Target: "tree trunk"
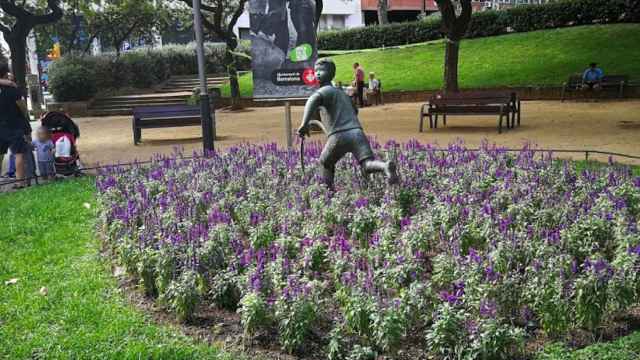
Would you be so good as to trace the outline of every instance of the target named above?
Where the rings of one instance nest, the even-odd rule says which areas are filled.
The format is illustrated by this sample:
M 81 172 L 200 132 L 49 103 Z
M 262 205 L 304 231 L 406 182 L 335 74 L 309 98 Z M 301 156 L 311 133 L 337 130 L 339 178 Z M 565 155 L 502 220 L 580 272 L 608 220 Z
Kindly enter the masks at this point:
M 16 80 L 18 87 L 22 89 L 26 89 L 26 63 L 27 59 L 26 36 L 19 33 L 14 33 L 5 40 L 8 42 L 11 54 L 12 72 Z
M 381 25 L 387 24 L 389 23 L 388 16 L 388 0 L 378 0 L 378 23 Z
M 446 39 L 445 61 L 444 82 L 444 90 L 445 94 L 459 92 L 458 75 L 459 46 L 459 41 L 453 41 L 449 39 Z

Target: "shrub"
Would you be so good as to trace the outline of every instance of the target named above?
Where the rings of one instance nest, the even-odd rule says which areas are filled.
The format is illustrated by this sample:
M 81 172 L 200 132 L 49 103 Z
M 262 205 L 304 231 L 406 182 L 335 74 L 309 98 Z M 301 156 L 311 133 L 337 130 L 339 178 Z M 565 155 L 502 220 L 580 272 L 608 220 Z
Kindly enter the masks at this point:
M 160 301 L 165 304 L 171 311 L 175 313 L 180 321 L 188 321 L 192 318 L 197 306 L 201 299 L 202 287 L 202 279 L 200 275 L 192 270 L 183 272 L 180 277 L 172 282 L 167 288 L 166 292 L 161 295 Z
M 129 88 L 146 89 L 159 85 L 165 81 L 171 76 L 190 75 L 197 74 L 198 70 L 194 44 L 187 45 L 168 45 L 158 49 L 147 49 L 128 52 L 118 57 L 114 54 L 107 53 L 97 56 L 67 56 L 55 62 L 50 71 L 51 92 L 58 101 L 81 101 L 90 99 L 99 91 L 116 91 Z M 205 50 L 206 58 L 205 68 L 208 73 L 223 74 L 227 71 L 222 64 L 226 47 L 222 44 L 206 44 Z M 237 66 L 238 70 L 245 70 L 250 68 L 249 48 L 246 42 L 242 42 L 236 51 Z
M 473 14 L 466 37 L 473 38 L 499 35 L 511 32 L 525 32 L 552 28 L 600 23 L 633 22 L 640 21 L 640 6 L 631 1 L 619 0 L 563 0 L 542 5 L 526 5 L 499 11 L 486 11 Z M 441 38 L 441 21 L 439 17 L 430 16 L 420 21 L 368 27 L 338 31 L 323 32 L 319 36 L 318 43 L 319 49 L 332 50 L 349 50 L 401 45 L 435 40 Z
M 87 63 L 78 58 L 73 57 L 68 59 L 63 62 L 57 62 L 53 64 L 50 70 L 50 78 L 49 82 L 50 90 L 54 95 L 55 99 L 59 101 L 80 101 L 87 100 L 93 97 L 97 92 L 96 78 L 94 69 Z

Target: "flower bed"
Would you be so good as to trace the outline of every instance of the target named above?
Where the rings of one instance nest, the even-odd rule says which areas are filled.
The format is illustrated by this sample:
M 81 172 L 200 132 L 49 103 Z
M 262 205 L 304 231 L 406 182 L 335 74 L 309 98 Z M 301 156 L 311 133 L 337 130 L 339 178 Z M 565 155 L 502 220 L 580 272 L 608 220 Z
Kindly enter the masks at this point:
M 449 152 L 437 152 L 430 146 L 412 142 L 402 145 L 397 155 L 402 181 L 401 187 L 385 191 L 382 178 L 373 179 L 366 187 L 353 161 L 342 161 L 337 172 L 337 193 L 331 197 L 320 184 L 319 173 L 311 170 L 321 152 L 320 144 L 313 144 L 306 149 L 307 175 L 302 177 L 298 152 L 279 149 L 274 145 L 241 146 L 209 158 L 158 158 L 151 164 L 130 169 L 112 168 L 98 176 L 100 219 L 108 243 L 130 274 L 139 279 L 147 294 L 185 321 L 190 319 L 199 305 L 212 305 L 238 312 L 247 340 L 259 333 L 276 334 L 283 351 L 300 352 L 312 341 L 321 344 L 326 358 L 366 359 L 419 349 L 424 354 L 471 358 L 504 358 L 518 355 L 525 340 L 541 333 L 549 337 L 561 337 L 579 328 L 596 334 L 610 319 L 638 304 L 640 292 L 640 180 L 621 167 L 576 173 L 571 165 L 526 148 L 514 155 L 486 145 L 480 152 L 469 152 L 459 144 L 450 145 Z M 391 156 L 387 146 L 373 145 L 382 157 Z

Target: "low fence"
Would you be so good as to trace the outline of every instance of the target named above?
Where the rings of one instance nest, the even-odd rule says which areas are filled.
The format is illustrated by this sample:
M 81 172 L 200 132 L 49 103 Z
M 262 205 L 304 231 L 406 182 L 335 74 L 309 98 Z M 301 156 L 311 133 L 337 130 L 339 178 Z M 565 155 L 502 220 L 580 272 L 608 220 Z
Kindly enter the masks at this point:
M 536 148 L 530 150 L 537 153 L 552 154 L 558 153 L 571 154 L 583 154 L 585 162 L 593 161 L 593 155 L 607 156 L 611 159 L 615 157 L 620 158 L 640 161 L 640 156 L 599 150 L 585 149 L 552 149 Z M 149 160 L 147 161 L 139 161 L 127 163 L 123 163 L 90 167 L 82 167 L 77 170 L 80 174 L 113 167 L 128 167 L 149 164 L 156 160 Z M 38 175 L 21 180 L 13 179 L 4 182 L 0 181 L 0 190 L 4 187 L 27 181 L 29 182 L 34 181 L 37 185 L 42 177 Z M 501 151 L 510 152 L 520 152 L 524 149 L 502 148 L 496 148 Z M 431 148 L 430 150 L 437 152 L 450 152 L 453 150 L 446 148 Z M 465 148 L 466 151 L 477 152 L 483 150 L 479 148 Z M 194 156 L 189 156 L 185 157 L 181 157 L 182 160 L 191 160 L 199 157 Z M 614 164 L 627 166 L 628 164 L 617 163 Z M 595 163 L 599 163 L 597 160 Z

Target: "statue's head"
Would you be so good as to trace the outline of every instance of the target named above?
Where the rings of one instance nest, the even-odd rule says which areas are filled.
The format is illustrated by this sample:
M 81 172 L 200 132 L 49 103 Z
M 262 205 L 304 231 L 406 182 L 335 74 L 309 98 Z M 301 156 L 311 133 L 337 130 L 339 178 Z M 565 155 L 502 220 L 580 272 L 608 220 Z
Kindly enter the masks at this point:
M 320 84 L 324 84 L 329 83 L 333 80 L 336 74 L 336 66 L 332 59 L 328 58 L 322 58 L 316 61 L 315 67 L 316 77 Z

